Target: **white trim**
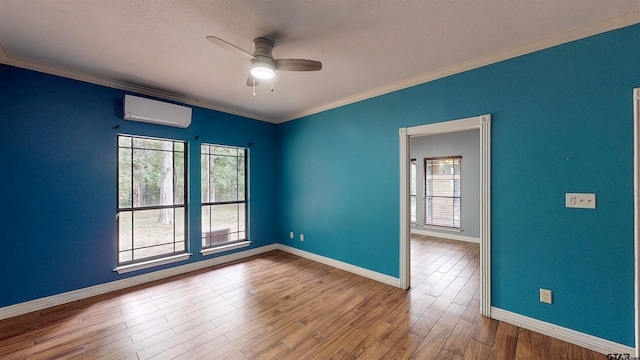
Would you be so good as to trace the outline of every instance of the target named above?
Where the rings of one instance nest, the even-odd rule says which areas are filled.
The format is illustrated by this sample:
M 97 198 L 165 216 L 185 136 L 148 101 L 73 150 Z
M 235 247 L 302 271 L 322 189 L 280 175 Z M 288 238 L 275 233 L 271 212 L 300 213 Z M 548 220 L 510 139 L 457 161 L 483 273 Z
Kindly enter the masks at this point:
M 411 231 L 412 234 L 416 234 L 429 236 L 448 239 L 468 242 L 480 244 L 480 238 L 478 237 L 465 236 L 461 235 L 443 232 L 439 232 L 420 229 L 416 229 L 412 228 Z
M 337 260 L 326 257 L 288 246 L 280 244 L 279 243 L 276 249 L 301 257 L 330 266 L 339 269 L 358 275 L 389 285 L 396 287 L 400 287 L 399 277 L 397 278 L 370 270 Z
M 77 80 L 155 97 L 254 119 L 275 123 L 280 123 L 293 120 L 396 91 L 495 63 L 602 33 L 634 25 L 640 23 L 640 10 L 638 10 L 590 24 L 559 34 L 527 44 L 515 47 L 457 64 L 358 94 L 332 102 L 282 118 L 273 118 L 258 114 L 240 111 L 233 108 L 201 102 L 197 99 L 191 98 L 181 95 L 155 89 L 148 86 L 133 84 L 52 66 L 10 56 L 0 42 L 0 63 Z
M 616 353 L 619 354 L 629 354 L 635 357 L 637 354 L 634 348 L 621 344 L 570 329 L 559 326 L 512 312 L 498 308 L 492 306 L 491 310 L 492 318 L 502 321 L 564 341 L 604 354 Z
M 33 300 L 0 308 L 0 320 L 21 315 L 55 306 L 111 292 L 161 279 L 194 271 L 234 261 L 267 252 L 277 250 L 277 245 L 274 244 L 265 246 L 231 254 L 165 269 L 89 287 Z
M 242 241 L 244 242 L 232 243 L 234 244 L 225 245 L 209 248 L 204 249 L 199 252 L 204 256 L 206 256 L 214 254 L 219 253 L 250 246 L 251 245 L 251 241 Z
M 480 151 L 481 193 L 480 197 L 481 207 L 481 217 L 480 232 L 481 244 L 480 248 L 481 286 L 481 313 L 486 316 L 491 316 L 491 251 L 491 149 L 491 118 L 489 114 L 488 116 L 482 116 L 480 120 Z
M 633 89 L 634 127 L 634 273 L 635 277 L 634 286 L 634 312 L 635 342 L 636 354 L 640 354 L 640 143 L 640 88 Z
M 120 266 L 113 269 L 114 272 L 118 272 L 118 274 L 122 274 L 163 265 L 186 260 L 193 254 L 189 253 L 185 253 L 166 257 L 142 262 L 128 265 Z
M 410 159 L 408 146 L 410 136 L 423 136 L 479 129 L 480 145 L 480 239 L 481 298 L 480 300 L 481 314 L 490 317 L 491 313 L 491 172 L 491 115 L 487 115 L 423 125 L 400 129 L 399 133 L 400 139 L 400 230 L 400 274 L 410 271 L 410 236 L 408 214 L 408 200 L 409 196 L 408 187 L 409 175 L 408 171 Z M 410 279 L 406 279 L 406 285 L 410 285 Z
M 400 143 L 400 239 L 405 239 L 410 238 L 410 224 L 407 220 L 411 212 L 409 199 L 410 179 L 410 146 L 409 137 L 405 128 L 399 129 Z M 405 290 L 410 288 L 411 272 L 411 266 L 403 266 L 403 264 L 409 264 L 410 256 L 410 245 L 408 241 L 400 240 L 400 269 L 399 273 L 400 287 Z
M 447 67 L 388 85 L 384 86 L 316 107 L 285 118 L 280 122 L 285 122 L 343 106 L 414 86 L 499 62 L 556 46 L 573 41 L 640 23 L 640 10 L 638 10 L 590 24 L 559 34 L 527 44 L 518 46 Z

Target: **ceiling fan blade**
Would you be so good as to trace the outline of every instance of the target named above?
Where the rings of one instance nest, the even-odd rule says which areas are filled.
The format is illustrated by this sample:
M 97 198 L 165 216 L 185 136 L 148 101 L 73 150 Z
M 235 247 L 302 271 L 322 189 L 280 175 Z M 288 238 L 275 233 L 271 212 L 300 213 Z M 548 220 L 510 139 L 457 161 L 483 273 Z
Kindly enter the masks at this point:
M 318 61 L 302 59 L 277 59 L 276 62 L 276 69 L 286 71 L 317 71 L 322 69 L 322 63 Z
M 255 80 L 255 84 L 256 86 L 259 85 L 260 81 L 257 79 L 256 79 L 251 75 L 249 75 L 247 79 L 247 81 L 246 85 L 249 86 L 253 86 L 254 84 L 254 78 Z
M 236 55 L 244 58 L 249 60 L 253 60 L 255 59 L 253 55 L 238 47 L 222 39 L 212 36 L 206 36 L 207 40 L 228 51 Z

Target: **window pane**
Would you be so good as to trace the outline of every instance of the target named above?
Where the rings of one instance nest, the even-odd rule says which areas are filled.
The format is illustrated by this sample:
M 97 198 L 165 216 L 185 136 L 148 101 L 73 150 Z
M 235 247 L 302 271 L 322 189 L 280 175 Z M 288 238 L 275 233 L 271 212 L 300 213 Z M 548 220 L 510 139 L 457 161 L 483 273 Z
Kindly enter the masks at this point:
M 118 229 L 119 233 L 118 236 L 119 262 L 128 261 L 132 259 L 132 235 L 133 233 L 132 212 L 120 212 L 118 218 Z
M 449 198 L 432 198 L 432 222 L 434 225 L 451 226 L 453 217 L 453 199 Z
M 137 250 L 134 251 L 134 259 L 138 259 L 168 253 L 173 253 L 174 229 L 173 221 L 164 224 L 160 222 L 161 217 L 166 218 L 173 219 L 174 209 L 154 209 L 152 210 L 141 210 L 133 212 L 134 226 L 133 236 L 134 240 L 134 246 Z M 166 245 L 170 245 L 170 251 L 160 252 L 160 249 L 166 249 Z
M 205 232 L 210 230 L 211 228 L 211 224 L 210 220 L 211 220 L 210 216 L 211 212 L 211 205 L 204 205 L 201 210 L 202 218 L 201 223 L 202 221 L 202 231 Z
M 186 251 L 185 247 L 185 243 L 183 242 L 177 242 L 175 245 L 175 252 L 182 252 Z
M 132 145 L 132 141 L 131 137 L 121 136 L 119 136 L 118 139 L 118 145 L 121 147 L 129 147 L 129 149 Z
M 175 174 L 174 153 L 172 152 L 173 144 L 170 142 L 162 142 L 163 150 L 160 154 L 161 158 L 161 166 L 159 170 L 159 178 L 160 182 L 159 191 L 159 205 L 173 205 L 175 194 L 174 190 L 175 178 Z
M 241 230 L 244 232 L 244 204 L 226 204 L 222 205 L 203 206 L 203 247 L 216 246 L 226 243 L 238 240 L 238 231 Z M 207 221 L 212 225 L 209 228 Z M 241 220 L 242 225 L 239 224 Z
M 185 234 L 186 230 L 186 226 L 185 222 L 186 218 L 185 213 L 185 208 L 180 207 L 174 209 L 174 213 L 175 217 L 174 216 L 175 242 L 177 244 L 184 243 L 186 239 Z M 184 250 L 184 245 L 182 249 Z
M 210 184 L 209 169 L 210 165 L 209 164 L 211 157 L 204 154 L 202 154 L 201 157 L 201 202 L 205 203 L 214 201 L 210 198 Z
M 224 156 L 213 156 L 212 166 L 210 168 L 210 172 L 213 179 L 213 184 L 214 198 L 216 202 L 225 201 L 234 201 L 238 200 L 237 194 L 238 192 L 238 170 L 236 157 Z
M 181 205 L 185 204 L 185 172 L 184 153 L 175 153 L 174 158 L 175 173 L 174 178 L 174 204 Z
M 212 210 L 211 217 L 212 228 L 228 228 L 230 232 L 238 232 L 238 223 L 239 219 L 238 214 L 238 204 L 227 204 L 225 205 L 216 205 L 212 206 Z
M 133 207 L 160 205 L 160 175 L 161 161 L 159 157 L 160 153 L 155 151 L 150 151 L 134 149 L 133 154 Z
M 236 196 L 238 201 L 242 201 L 246 200 L 245 197 L 245 157 L 238 157 L 236 166 L 237 172 L 237 183 L 238 181 L 237 190 L 237 194 Z M 244 151 L 241 152 L 244 154 Z
M 461 213 L 461 199 L 459 198 L 454 198 L 453 201 L 453 219 L 452 226 L 455 227 L 461 227 L 461 216 L 460 211 Z
M 246 214 L 246 204 L 242 203 L 240 203 L 237 208 L 238 212 L 238 231 L 246 231 L 246 218 L 245 220 Z M 245 239 L 244 235 L 241 239 Z
M 133 258 L 133 251 L 129 250 L 131 251 L 120 252 L 118 260 L 121 263 L 131 261 Z
M 132 153 L 131 149 L 121 148 L 119 150 L 118 181 L 119 197 L 119 208 L 130 208 L 132 205 L 133 194 L 132 183 L 132 170 L 131 159 Z
M 186 211 L 184 207 L 173 207 L 177 204 L 186 205 L 186 147 L 184 142 L 166 140 L 119 136 L 118 202 L 119 209 L 134 207 L 136 211 L 119 211 L 118 263 L 126 263 L 158 256 L 167 255 L 186 251 Z M 165 206 L 159 209 L 143 209 L 152 206 Z

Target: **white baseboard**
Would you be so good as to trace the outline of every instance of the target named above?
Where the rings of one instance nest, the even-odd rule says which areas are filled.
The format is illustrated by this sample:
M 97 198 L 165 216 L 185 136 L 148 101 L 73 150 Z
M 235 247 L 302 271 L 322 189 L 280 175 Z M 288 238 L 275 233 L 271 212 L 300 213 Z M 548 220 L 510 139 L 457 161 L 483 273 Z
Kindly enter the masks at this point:
M 277 243 L 265 246 L 231 254 L 200 261 L 144 274 L 120 280 L 110 282 L 72 291 L 33 300 L 0 308 L 0 320 L 25 314 L 32 312 L 99 295 L 169 277 L 178 275 L 205 268 L 222 264 L 278 249 Z
M 454 234 L 443 232 L 432 231 L 420 229 L 411 228 L 411 233 L 414 234 L 429 236 L 448 239 L 476 243 L 480 244 L 480 237 L 473 237 Z
M 284 245 L 278 244 L 278 249 L 289 253 L 339 269 L 365 277 L 370 279 L 396 287 L 400 287 L 400 280 L 397 278 L 343 262 L 312 253 Z
M 552 337 L 604 354 L 629 354 L 633 357 L 638 356 L 634 348 L 629 346 L 617 343 L 556 325 L 505 310 L 495 307 L 491 307 L 491 317 L 497 320 L 504 321 L 511 324 Z

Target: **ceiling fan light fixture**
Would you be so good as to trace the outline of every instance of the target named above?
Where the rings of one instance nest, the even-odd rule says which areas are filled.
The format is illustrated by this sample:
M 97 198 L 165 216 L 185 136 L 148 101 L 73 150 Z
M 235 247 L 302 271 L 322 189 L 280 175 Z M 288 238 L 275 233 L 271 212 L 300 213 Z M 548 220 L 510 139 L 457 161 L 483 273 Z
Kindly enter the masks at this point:
M 250 71 L 251 75 L 257 79 L 265 80 L 269 79 L 273 79 L 275 76 L 275 70 L 273 65 L 269 63 L 260 61 L 254 61 L 251 65 L 251 69 Z

